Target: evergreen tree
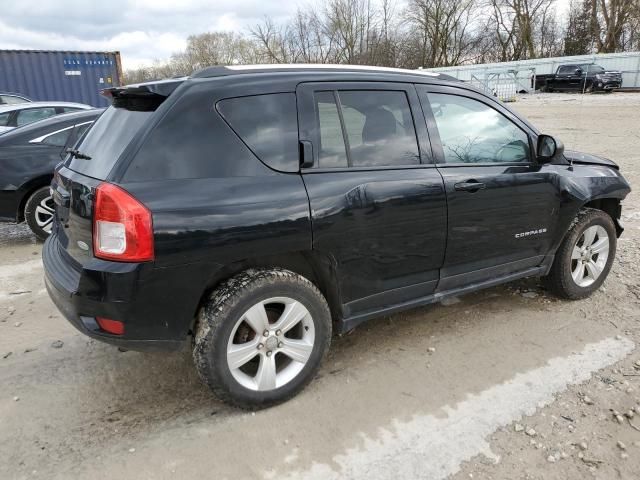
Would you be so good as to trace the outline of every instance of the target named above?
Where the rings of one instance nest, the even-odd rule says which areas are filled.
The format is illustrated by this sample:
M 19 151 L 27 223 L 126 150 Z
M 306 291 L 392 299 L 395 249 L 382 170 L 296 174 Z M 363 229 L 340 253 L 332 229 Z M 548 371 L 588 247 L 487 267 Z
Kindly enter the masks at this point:
M 591 22 L 591 16 L 592 2 L 597 0 L 572 0 L 570 7 L 569 17 L 564 40 L 564 55 L 582 55 L 592 53 L 593 45 L 593 41 L 590 22 Z

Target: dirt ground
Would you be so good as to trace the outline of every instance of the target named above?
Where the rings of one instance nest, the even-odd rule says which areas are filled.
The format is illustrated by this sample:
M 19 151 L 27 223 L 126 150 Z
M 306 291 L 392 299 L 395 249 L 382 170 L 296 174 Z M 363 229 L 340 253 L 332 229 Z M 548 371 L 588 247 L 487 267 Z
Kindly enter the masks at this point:
M 640 216 L 640 94 L 615 93 L 610 95 L 543 94 L 519 99 L 513 106 L 541 129 L 562 139 L 567 147 L 616 159 L 634 189 L 624 204 L 625 233 L 619 241 L 613 269 L 603 288 L 586 301 L 564 302 L 547 295 L 534 278 L 371 322 L 348 335 L 335 338 L 330 354 L 317 379 L 299 396 L 283 405 L 255 413 L 239 411 L 219 403 L 197 379 L 188 352 L 169 354 L 124 353 L 80 335 L 60 316 L 43 289 L 40 246 L 23 226 L 0 226 L 0 479 L 102 479 L 225 478 L 358 479 L 637 479 L 640 475 L 640 349 Z

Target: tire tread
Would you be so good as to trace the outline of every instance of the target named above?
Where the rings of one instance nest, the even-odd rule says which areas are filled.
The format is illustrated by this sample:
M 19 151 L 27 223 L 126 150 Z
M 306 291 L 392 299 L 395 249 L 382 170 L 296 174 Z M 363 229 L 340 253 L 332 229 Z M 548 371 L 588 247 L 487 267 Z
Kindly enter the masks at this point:
M 582 208 L 573 220 L 569 227 L 561 244 L 556 253 L 554 261 L 550 270 L 547 276 L 543 278 L 543 282 L 547 289 L 555 295 L 561 298 L 566 299 L 575 300 L 584 298 L 588 296 L 600 286 L 608 274 L 607 266 L 595 283 L 588 287 L 581 287 L 577 286 L 571 277 L 570 269 L 564 268 L 568 255 L 569 259 L 576 239 L 574 237 L 584 226 L 596 219 L 602 220 L 610 226 L 610 231 L 616 232 L 612 219 L 607 213 L 597 209 L 589 208 Z M 615 254 L 615 234 L 613 241 L 610 241 L 610 247 L 608 265 L 609 267 Z
M 294 396 L 310 382 L 314 375 L 308 375 L 300 385 L 292 392 L 275 400 L 263 401 L 260 405 L 237 398 L 224 385 L 219 369 L 211 367 L 209 360 L 213 338 L 217 335 L 227 319 L 230 311 L 247 295 L 257 287 L 266 284 L 271 284 L 278 281 L 290 282 L 298 285 L 314 295 L 324 310 L 329 320 L 328 327 L 320 362 L 326 355 L 330 345 L 331 335 L 331 325 L 329 308 L 325 298 L 318 288 L 309 280 L 298 274 L 280 267 L 249 269 L 230 278 L 219 285 L 209 296 L 209 301 L 204 304 L 200 311 L 194 331 L 193 344 L 193 359 L 200 378 L 214 393 L 218 398 L 224 402 L 243 409 L 250 410 L 271 406 L 285 401 Z

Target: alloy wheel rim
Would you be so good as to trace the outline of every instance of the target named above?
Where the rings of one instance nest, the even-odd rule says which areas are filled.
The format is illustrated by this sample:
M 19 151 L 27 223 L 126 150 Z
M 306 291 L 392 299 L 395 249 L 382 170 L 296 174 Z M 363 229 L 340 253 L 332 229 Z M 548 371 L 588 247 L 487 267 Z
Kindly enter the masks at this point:
M 53 223 L 54 211 L 54 204 L 52 195 L 47 197 L 43 198 L 36 208 L 35 207 L 34 215 L 36 223 L 41 229 L 47 233 L 51 233 Z
M 606 266 L 609 254 L 609 237 L 604 227 L 597 225 L 592 225 L 586 229 L 578 239 L 572 250 L 571 261 L 571 275 L 575 283 L 579 286 L 584 288 L 593 284 L 602 274 Z
M 268 391 L 282 387 L 294 379 L 304 368 L 308 362 L 313 350 L 315 338 L 315 330 L 313 320 L 307 308 L 300 302 L 288 297 L 274 297 L 256 303 L 241 316 L 234 326 L 227 345 L 227 364 L 234 379 L 245 388 L 255 391 Z

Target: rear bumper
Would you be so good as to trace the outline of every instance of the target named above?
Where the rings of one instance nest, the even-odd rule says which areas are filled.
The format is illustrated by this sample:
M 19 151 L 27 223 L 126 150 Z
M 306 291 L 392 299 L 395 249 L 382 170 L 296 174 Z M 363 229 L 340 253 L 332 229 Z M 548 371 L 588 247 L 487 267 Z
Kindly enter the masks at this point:
M 170 292 L 171 282 L 166 283 L 167 289 L 159 290 L 156 282 L 145 282 L 141 264 L 122 264 L 96 260 L 85 266 L 78 266 L 59 245 L 58 238 L 54 234 L 46 240 L 43 249 L 44 277 L 47 292 L 58 309 L 74 327 L 84 334 L 94 339 L 128 349 L 142 351 L 167 350 L 178 350 L 186 344 L 194 310 L 184 311 L 177 315 L 175 308 L 187 308 L 178 300 L 173 300 Z M 122 321 L 125 325 L 124 335 L 113 335 L 101 330 L 96 321 L 96 316 Z M 174 301 L 175 309 L 168 308 L 165 303 L 167 298 Z

